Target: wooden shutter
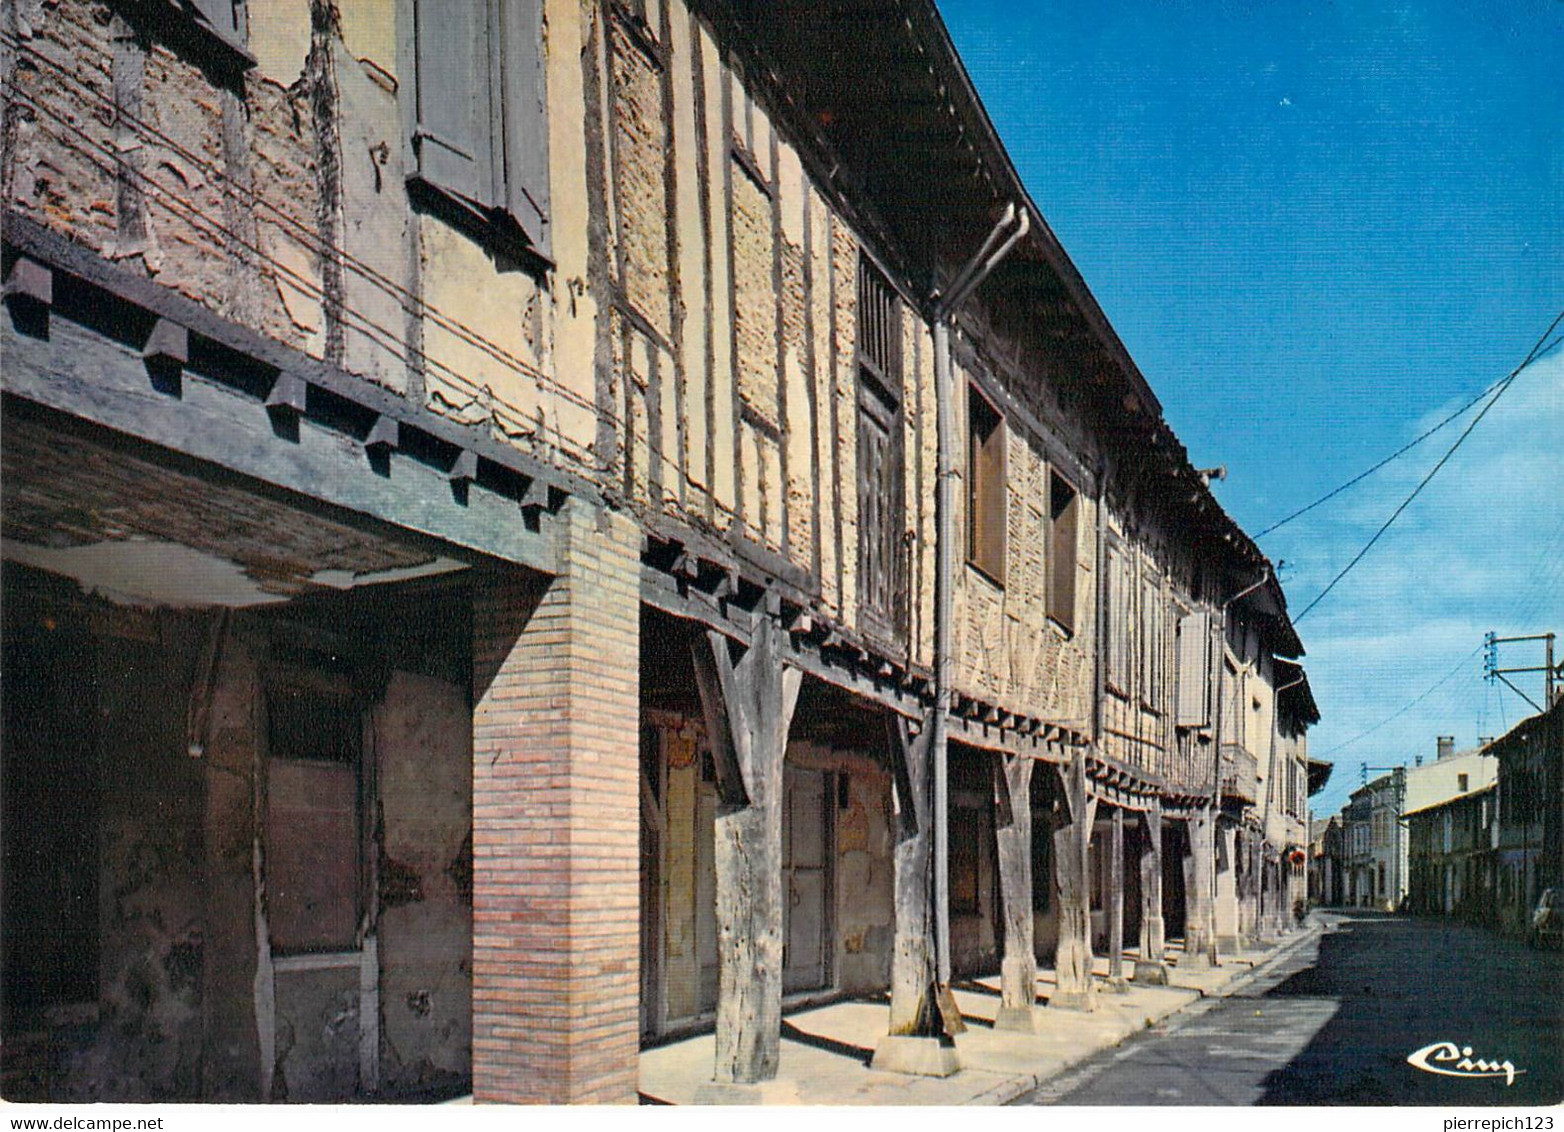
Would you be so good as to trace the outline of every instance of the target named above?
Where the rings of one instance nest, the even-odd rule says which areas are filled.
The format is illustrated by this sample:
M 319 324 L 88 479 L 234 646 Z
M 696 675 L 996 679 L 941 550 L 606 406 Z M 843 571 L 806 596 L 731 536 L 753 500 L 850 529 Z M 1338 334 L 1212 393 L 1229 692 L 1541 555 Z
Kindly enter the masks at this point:
M 860 257 L 858 289 L 858 467 L 860 604 L 866 630 L 898 644 L 905 636 L 903 580 L 903 504 L 901 302 L 889 284 L 866 257 Z
M 1075 584 L 1078 568 L 1078 494 L 1075 488 L 1055 473 L 1050 473 L 1050 543 L 1048 547 L 1049 561 L 1047 565 L 1047 614 L 1073 635 L 1075 624 Z
M 1121 552 L 1110 546 L 1107 553 L 1106 578 L 1108 590 L 1107 647 L 1107 679 L 1121 693 L 1128 687 L 1127 659 L 1127 595 L 1125 591 Z
M 1211 638 L 1209 613 L 1202 610 L 1183 615 L 1179 620 L 1177 636 L 1178 694 L 1177 725 L 1184 727 L 1209 727 L 1211 703 Z
M 492 108 L 489 87 L 488 0 L 414 0 L 414 60 L 415 122 L 413 142 L 418 177 L 440 190 L 485 207 L 492 205 L 491 138 Z
M 200 17 L 204 21 L 223 38 L 237 45 L 243 43 L 244 36 L 240 21 L 239 4 L 234 0 L 193 0 L 194 6 Z
M 969 524 L 969 557 L 972 564 L 1002 586 L 1005 579 L 1007 511 L 1005 434 L 1004 419 L 974 386 L 969 388 Z
M 539 250 L 548 254 L 548 127 L 543 59 L 541 0 L 501 0 L 498 74 L 502 76 L 499 113 L 504 124 L 500 139 L 501 150 L 499 199 Z

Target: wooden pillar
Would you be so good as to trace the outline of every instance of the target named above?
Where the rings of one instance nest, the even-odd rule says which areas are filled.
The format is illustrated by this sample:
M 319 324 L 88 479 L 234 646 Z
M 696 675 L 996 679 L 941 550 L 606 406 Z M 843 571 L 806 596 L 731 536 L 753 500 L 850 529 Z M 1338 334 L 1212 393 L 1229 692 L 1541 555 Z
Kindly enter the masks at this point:
M 1110 846 L 1109 939 L 1109 960 L 1108 983 L 1110 989 L 1121 991 L 1128 989 L 1123 970 L 1125 865 L 1124 842 L 1124 811 L 1120 806 L 1113 809 Z
M 1168 980 L 1168 972 L 1163 960 L 1165 951 L 1165 927 L 1163 914 L 1161 811 L 1155 806 L 1144 813 L 1146 844 L 1140 859 L 1142 906 L 1139 954 L 1134 971 L 1135 983 L 1143 985 L 1165 985 Z
M 947 1077 L 961 1068 L 954 1041 L 942 1023 L 932 941 L 931 891 L 932 887 L 930 764 L 932 725 L 928 719 L 914 736 L 907 720 L 897 715 L 886 722 L 893 775 L 897 841 L 894 851 L 894 930 L 888 1034 L 877 1044 L 872 1063 L 874 1069 L 928 1076 Z
M 1054 830 L 1055 881 L 1058 900 L 1058 941 L 1055 958 L 1056 992 L 1049 1004 L 1067 1009 L 1090 1011 L 1096 1007 L 1096 992 L 1093 980 L 1088 869 L 1090 837 L 1097 803 L 1087 793 L 1084 748 L 1075 747 L 1067 764 L 1059 768 L 1065 801 L 1061 824 Z
M 715 763 L 720 804 L 715 827 L 716 911 L 720 964 L 713 1080 L 720 1085 L 759 1083 L 776 1077 L 779 1056 L 784 935 L 781 874 L 784 753 L 802 674 L 782 661 L 782 631 L 770 618 L 760 618 L 749 646 L 736 661 L 728 638 L 711 630 L 695 646 L 695 670 Z
M 1207 805 L 1196 810 L 1189 822 L 1190 866 L 1188 882 L 1186 886 L 1186 913 L 1185 917 L 1186 949 L 1184 964 L 1189 967 L 1209 967 L 1217 964 L 1215 924 L 1215 848 L 1216 818 L 1214 807 Z
M 996 754 L 994 765 L 997 853 L 999 866 L 1004 937 L 1001 976 L 1001 1001 L 995 1023 L 995 1029 L 1032 1033 L 1037 1029 L 1034 1015 L 1036 968 L 1034 941 L 1030 790 L 1034 762 L 1030 757 Z

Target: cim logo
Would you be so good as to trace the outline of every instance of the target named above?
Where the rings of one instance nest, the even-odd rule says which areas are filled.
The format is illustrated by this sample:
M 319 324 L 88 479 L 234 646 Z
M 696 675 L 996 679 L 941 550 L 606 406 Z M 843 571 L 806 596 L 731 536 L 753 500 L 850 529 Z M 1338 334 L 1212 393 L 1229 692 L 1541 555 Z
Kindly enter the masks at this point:
M 1454 1042 L 1442 1041 L 1426 1046 L 1409 1055 L 1406 1060 L 1414 1067 L 1429 1073 L 1462 1078 L 1504 1078 L 1507 1086 L 1512 1085 L 1516 1076 L 1527 1071 L 1516 1069 L 1509 1060 L 1493 1061 L 1472 1058 L 1473 1050 L 1471 1046 L 1459 1047 Z

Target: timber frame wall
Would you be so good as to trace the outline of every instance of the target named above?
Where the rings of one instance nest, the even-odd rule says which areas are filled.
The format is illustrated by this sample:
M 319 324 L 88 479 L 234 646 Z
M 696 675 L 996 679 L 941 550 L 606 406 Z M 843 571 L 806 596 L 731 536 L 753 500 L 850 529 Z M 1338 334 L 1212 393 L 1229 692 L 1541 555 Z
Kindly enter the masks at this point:
M 635 745 L 641 605 L 703 626 L 712 643 L 842 688 L 921 729 L 934 703 L 936 386 L 931 310 L 1008 199 L 1034 209 L 969 85 L 931 3 L 834 3 L 809 14 L 785 3 L 770 22 L 723 0 L 496 0 L 462 7 L 492 57 L 452 55 L 493 113 L 476 122 L 444 118 L 429 19 L 433 0 L 17 3 L 5 7 L 5 256 L 8 350 L 45 326 L 96 322 L 172 386 L 92 390 L 60 347 L 36 365 L 6 367 L 6 404 L 42 404 L 245 478 L 525 569 L 528 582 L 494 583 L 474 600 L 474 1088 L 481 1099 L 633 1100 L 636 1033 Z M 1270 822 L 1265 793 L 1305 762 L 1312 698 L 1279 703 L 1274 658 L 1302 655 L 1268 562 L 1215 503 L 1069 259 L 1039 219 L 1036 233 L 954 319 L 958 469 L 952 737 L 965 747 L 1069 767 L 1076 801 L 1180 819 L 1221 810 L 1275 852 L 1306 841 L 1307 815 L 1294 788 L 1285 826 Z M 451 129 L 493 157 L 476 180 L 436 159 Z M 975 554 L 973 499 L 1003 509 Z M 899 184 L 922 180 L 940 201 L 939 222 Z M 535 931 L 540 908 L 570 925 L 563 939 Z M 851 43 L 863 62 L 833 64 L 825 42 Z M 558 804 L 545 820 L 530 807 L 541 780 Z M 1179 627 L 1199 624 L 1204 644 L 1180 650 Z M 987 443 L 982 470 L 966 456 L 976 429 Z M 844 75 L 861 83 L 862 98 L 830 89 Z M 1207 689 L 1185 714 L 1180 686 Z M 892 89 L 911 92 L 890 123 Z

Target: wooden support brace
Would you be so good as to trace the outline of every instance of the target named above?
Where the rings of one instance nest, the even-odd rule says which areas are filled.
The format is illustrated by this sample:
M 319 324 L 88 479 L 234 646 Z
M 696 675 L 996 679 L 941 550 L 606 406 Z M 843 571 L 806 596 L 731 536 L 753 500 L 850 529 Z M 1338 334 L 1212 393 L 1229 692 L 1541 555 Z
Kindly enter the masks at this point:
M 725 665 L 731 678 L 731 659 L 728 655 L 727 638 L 713 630 L 707 630 L 704 640 L 694 641 L 692 648 L 692 660 L 708 738 L 711 746 L 718 798 L 725 806 L 742 807 L 749 804 L 746 768 L 747 750 L 741 753 L 735 740 L 735 732 L 728 715 L 723 676 L 718 665 Z
M 1051 1004 L 1070 1009 L 1090 1011 L 1096 1006 L 1096 991 L 1093 979 L 1089 895 L 1089 846 L 1097 802 L 1087 791 L 1085 751 L 1078 747 L 1073 750 L 1067 765 L 1058 766 L 1065 806 L 1062 817 L 1068 820 L 1053 831 L 1055 875 L 1059 912 L 1059 933 L 1055 961 L 1057 988 Z
M 726 803 L 718 812 L 714 834 L 716 873 L 716 913 L 720 962 L 713 1081 L 720 1085 L 756 1083 L 774 1078 L 779 1064 L 783 949 L 782 840 L 783 768 L 787 737 L 801 687 L 802 672 L 783 660 L 784 631 L 772 619 L 761 618 L 748 648 L 735 660 L 728 638 L 710 630 L 695 646 L 696 674 L 714 755 L 728 764 L 727 777 L 737 772 L 739 783 L 726 782 L 730 796 L 741 785 L 745 804 Z
M 1033 908 L 1031 781 L 1036 762 L 1029 757 L 1016 755 L 995 755 L 992 760 L 996 809 L 996 836 L 1004 933 L 1001 972 L 1001 1000 L 994 1028 L 1029 1033 L 1036 1031 L 1034 1011 L 1036 971 Z
M 931 910 L 932 823 L 930 811 L 932 720 L 914 734 L 905 717 L 887 717 L 887 742 L 895 787 L 897 833 L 894 854 L 894 933 L 891 969 L 891 999 L 888 1032 L 877 1044 L 872 1063 L 874 1069 L 924 1076 L 946 1077 L 961 1067 L 952 1035 L 960 1025 L 959 1012 L 946 1016 L 935 969 Z

